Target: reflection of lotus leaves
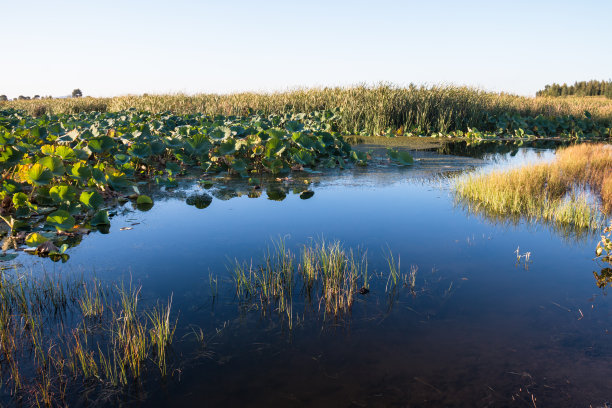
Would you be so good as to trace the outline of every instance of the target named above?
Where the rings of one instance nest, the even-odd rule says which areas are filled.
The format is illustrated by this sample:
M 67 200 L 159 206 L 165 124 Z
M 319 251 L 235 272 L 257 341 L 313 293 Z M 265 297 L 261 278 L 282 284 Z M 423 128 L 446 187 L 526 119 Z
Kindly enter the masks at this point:
M 286 194 L 284 191 L 277 187 L 269 187 L 266 192 L 267 192 L 268 198 L 270 200 L 278 201 L 282 201 L 286 198 Z
M 153 206 L 153 203 L 143 203 L 141 204 L 137 204 L 137 209 L 143 212 L 149 211 Z
M 302 191 L 304 192 L 300 193 L 300 199 L 301 199 L 305 200 L 311 198 L 314 194 L 314 192 L 312 191 Z
M 237 192 L 235 190 L 227 189 L 220 189 L 213 192 L 214 197 L 224 201 L 226 201 L 239 196 Z
M 593 274 L 596 280 L 596 283 L 599 288 L 603 288 L 607 286 L 608 284 L 612 284 L 612 269 L 610 268 L 604 268 L 598 273 L 594 271 Z
M 261 190 L 257 190 L 253 189 L 248 193 L 248 197 L 251 198 L 257 198 L 261 197 L 262 193 L 262 191 Z
M 189 205 L 194 206 L 199 209 L 204 209 L 206 208 L 212 203 L 213 197 L 206 193 L 191 196 L 186 199 L 186 203 Z

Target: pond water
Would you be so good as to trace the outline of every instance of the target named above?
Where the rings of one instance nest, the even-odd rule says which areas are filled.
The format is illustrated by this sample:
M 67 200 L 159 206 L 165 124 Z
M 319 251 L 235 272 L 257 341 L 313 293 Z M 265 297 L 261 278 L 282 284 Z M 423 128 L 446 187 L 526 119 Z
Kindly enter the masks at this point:
M 269 200 L 266 192 L 253 199 L 246 195 L 253 188 L 240 180 L 227 181 L 224 188 L 207 189 L 188 183 L 171 192 L 152 192 L 155 205 L 150 211 L 120 211 L 113 219 L 109 234 L 92 233 L 69 252 L 70 260 L 64 264 L 22 255 L 15 260 L 30 269 L 43 268 L 60 272 L 82 271 L 108 281 L 132 281 L 142 285 L 143 302 L 173 297 L 172 311 L 179 322 L 171 358 L 172 376 L 161 382 L 153 380 L 127 402 L 152 406 L 513 406 L 602 406 L 612 398 L 611 304 L 605 290 L 598 289 L 593 273 L 601 268 L 593 259 L 598 235 L 564 233 L 548 225 L 488 219 L 471 213 L 453 198 L 450 175 L 553 158 L 551 150 L 523 148 L 501 153 L 470 152 L 464 146 L 453 151 L 434 149 L 415 152 L 416 165 L 404 168 L 391 166 L 378 158 L 370 167 L 296 176 L 290 181 L 275 182 L 276 191 L 286 191 L 283 201 Z M 359 295 L 350 315 L 339 319 L 317 313 L 319 306 L 301 302 L 293 306 L 294 320 L 290 328 L 286 318 L 242 307 L 235 297 L 235 287 L 228 268 L 234 259 L 258 262 L 264 250 L 280 236 L 293 251 L 313 240 L 339 240 L 348 248 L 366 248 L 372 278 L 370 294 Z M 403 287 L 392 300 L 385 291 L 386 279 L 376 279 L 376 274 L 388 270 L 385 252 L 400 256 L 402 272 L 417 268 L 414 292 Z M 186 204 L 186 197 L 205 193 L 215 197 L 203 210 Z M 198 346 L 193 330 L 200 327 L 209 339 L 205 349 Z M 291 192 L 297 186 L 306 186 L 315 194 L 307 200 Z M 213 298 L 210 277 L 218 279 L 218 290 Z M 518 254 L 530 253 L 529 261 L 516 259 Z M 77 396 L 78 404 L 95 396 Z

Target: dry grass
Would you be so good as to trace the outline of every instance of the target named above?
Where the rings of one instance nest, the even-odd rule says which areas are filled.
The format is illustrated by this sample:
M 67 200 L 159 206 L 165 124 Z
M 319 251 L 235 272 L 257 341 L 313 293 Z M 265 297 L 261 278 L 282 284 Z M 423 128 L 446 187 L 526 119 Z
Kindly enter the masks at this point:
M 456 185 L 456 191 L 459 197 L 487 213 L 508 216 L 521 216 L 589 229 L 601 227 L 602 219 L 600 208 L 607 214 L 612 210 L 612 147 L 604 144 L 581 144 L 559 149 L 555 160 L 551 163 L 531 165 L 507 171 L 494 171 L 489 173 L 473 175 L 459 179 Z M 600 198 L 601 206 L 585 194 L 583 190 L 589 190 Z
M 486 92 L 467 87 L 440 86 L 403 88 L 385 84 L 375 86 L 365 86 L 301 89 L 286 92 L 266 93 L 205 94 L 189 95 L 182 94 L 137 96 L 131 95 L 109 98 L 78 98 L 12 101 L 0 103 L 0 107 L 22 109 L 35 116 L 47 113 L 75 113 L 93 111 L 119 111 L 132 108 L 156 113 L 170 111 L 179 114 L 198 113 L 232 115 L 244 115 L 256 111 L 267 113 L 310 112 L 328 109 L 339 109 L 343 112 L 338 131 L 348 134 L 366 133 L 379 134 L 389 129 L 420 129 L 421 133 L 465 130 L 469 127 L 486 128 L 489 117 L 504 114 L 559 116 L 566 115 L 582 116 L 585 110 L 590 111 L 595 120 L 604 123 L 612 123 L 612 100 L 598 97 L 535 98 Z

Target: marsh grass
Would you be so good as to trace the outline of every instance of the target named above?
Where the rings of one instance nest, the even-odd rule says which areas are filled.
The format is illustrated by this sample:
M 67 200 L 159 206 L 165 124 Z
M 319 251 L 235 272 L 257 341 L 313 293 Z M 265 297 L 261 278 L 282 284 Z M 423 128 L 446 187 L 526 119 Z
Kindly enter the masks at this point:
M 63 405 L 67 394 L 83 387 L 103 389 L 107 392 L 116 392 L 139 383 L 148 367 L 157 366 L 162 376 L 167 376 L 167 358 L 178 322 L 171 318 L 172 296 L 166 304 L 142 310 L 139 305 L 141 287 L 123 286 L 104 286 L 98 279 L 86 280 L 82 277 L 66 277 L 28 274 L 15 269 L 0 272 L 0 389 L 5 395 L 8 391 L 18 401 L 41 406 Z
M 581 144 L 558 149 L 554 162 L 529 165 L 509 170 L 500 170 L 461 177 L 455 182 L 455 190 L 459 200 L 469 205 L 471 211 L 504 217 L 518 217 L 549 222 L 562 226 L 571 226 L 580 230 L 594 230 L 600 228 L 603 224 L 605 216 L 612 208 L 612 149 L 606 144 Z
M 413 294 L 416 286 L 417 266 L 411 266 L 409 273 L 402 273 L 400 269 L 400 259 L 395 257 L 390 250 L 386 256 L 387 262 L 387 272 L 369 274 L 367 251 L 359 249 L 345 248 L 340 241 L 327 241 L 323 240 L 302 246 L 297 257 L 288 250 L 283 239 L 277 241 L 265 252 L 262 263 L 258 266 L 254 266 L 253 262 L 248 263 L 235 260 L 229 268 L 234 277 L 236 296 L 246 304 L 248 311 L 255 305 L 265 314 L 272 310 L 285 317 L 291 330 L 295 318 L 299 322 L 299 316 L 294 307 L 299 304 L 310 310 L 311 306 L 325 318 L 342 319 L 348 317 L 358 296 L 366 296 L 370 291 L 370 283 L 373 277 L 383 279 L 381 286 L 389 297 L 391 306 L 396 302 L 402 288 L 409 288 Z
M 109 98 L 72 98 L 1 102 L 0 107 L 22 109 L 32 115 L 89 112 L 111 112 L 132 109 L 148 111 L 155 113 L 171 111 L 177 114 L 203 113 L 209 115 L 247 115 L 258 111 L 266 114 L 307 113 L 324 110 L 337 110 L 343 113 L 337 129 L 344 134 L 381 134 L 390 130 L 408 130 L 421 134 L 477 128 L 483 130 L 490 126 L 490 118 L 505 114 L 535 117 L 539 115 L 557 117 L 569 115 L 582 118 L 584 111 L 589 111 L 597 121 L 609 124 L 612 119 L 612 101 L 605 98 L 583 97 L 568 98 L 524 97 L 501 93 L 491 93 L 468 87 L 444 86 L 419 86 L 400 87 L 389 84 L 380 84 L 373 86 L 365 86 L 299 89 L 286 92 L 183 95 L 185 94 L 136 96 L 132 95 Z

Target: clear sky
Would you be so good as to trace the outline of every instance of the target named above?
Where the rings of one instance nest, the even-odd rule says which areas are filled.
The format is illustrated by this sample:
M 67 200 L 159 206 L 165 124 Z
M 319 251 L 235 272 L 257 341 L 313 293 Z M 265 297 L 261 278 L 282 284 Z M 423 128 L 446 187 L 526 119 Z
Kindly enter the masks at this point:
M 81 88 L 85 96 L 108 96 L 126 94 L 181 92 L 185 93 L 284 90 L 299 87 L 371 84 L 383 81 L 398 84 L 451 84 L 476 86 L 484 89 L 530 95 L 548 83 L 612 78 L 612 0 L 552 1 L 396 1 L 390 0 L 226 1 L 129 1 L 0 0 L 0 93 L 12 98 L 21 95 L 68 95 L 75 88 Z

